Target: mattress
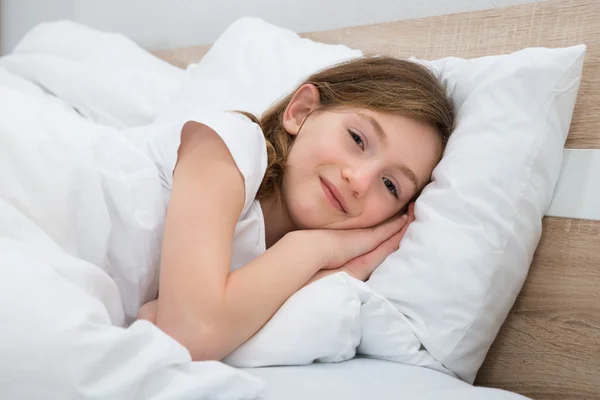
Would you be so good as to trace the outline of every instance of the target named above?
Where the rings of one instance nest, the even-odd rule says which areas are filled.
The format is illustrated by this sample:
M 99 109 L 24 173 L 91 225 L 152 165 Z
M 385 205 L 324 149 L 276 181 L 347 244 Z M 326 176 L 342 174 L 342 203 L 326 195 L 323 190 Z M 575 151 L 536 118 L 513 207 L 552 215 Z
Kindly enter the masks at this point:
M 383 400 L 413 399 L 418 400 L 440 399 L 449 400 L 522 400 L 527 398 L 504 390 L 470 386 L 464 382 L 434 370 L 391 362 L 364 358 L 356 358 L 342 363 L 318 363 L 302 366 L 291 366 L 252 368 L 244 370 L 267 381 L 263 400 L 331 400 L 335 399 L 354 400 L 364 399 Z

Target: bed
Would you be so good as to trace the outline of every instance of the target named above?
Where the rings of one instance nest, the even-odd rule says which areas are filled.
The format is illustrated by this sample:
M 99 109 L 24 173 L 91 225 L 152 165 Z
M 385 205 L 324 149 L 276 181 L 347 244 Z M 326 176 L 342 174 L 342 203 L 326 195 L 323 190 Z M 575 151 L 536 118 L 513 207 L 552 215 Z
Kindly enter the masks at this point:
M 576 214 L 577 218 L 547 216 L 543 222 L 543 233 L 526 282 L 519 296 L 480 369 L 475 385 L 503 389 L 537 399 L 594 399 L 600 396 L 600 260 L 600 220 L 582 219 Z M 465 58 L 508 53 L 522 48 L 535 46 L 560 47 L 586 43 L 587 49 L 581 86 L 566 147 L 572 149 L 600 149 L 600 23 L 600 3 L 595 0 L 559 0 L 533 3 L 490 10 L 308 33 L 300 35 L 324 43 L 344 44 L 368 53 L 386 54 L 399 57 L 414 56 L 427 59 L 454 56 Z M 436 393 L 444 398 L 451 398 L 452 390 L 461 390 L 462 384 L 437 376 L 435 372 L 381 361 L 357 359 L 337 365 L 314 365 L 303 367 L 276 367 L 250 371 L 268 380 L 267 398 L 332 398 L 331 393 L 346 393 L 343 398 L 397 398 L 399 391 L 410 392 L 411 384 L 419 380 L 447 385 L 448 392 Z M 199 61 L 210 47 L 206 45 L 188 48 L 154 51 L 157 56 L 181 68 Z M 508 392 L 485 391 L 474 395 L 487 399 L 497 395 L 510 396 Z M 386 391 L 379 390 L 376 381 L 386 381 Z M 469 398 L 463 393 L 454 398 Z

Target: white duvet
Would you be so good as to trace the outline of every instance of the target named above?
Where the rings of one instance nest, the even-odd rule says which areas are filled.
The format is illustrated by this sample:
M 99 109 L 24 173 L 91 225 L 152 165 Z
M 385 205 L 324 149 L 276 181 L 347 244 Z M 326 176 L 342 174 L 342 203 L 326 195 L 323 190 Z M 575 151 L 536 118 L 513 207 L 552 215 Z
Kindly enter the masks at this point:
M 257 335 L 222 362 L 191 362 L 189 352 L 149 322 L 134 320 L 139 306 L 156 296 L 158 277 L 151 272 L 160 246 L 164 209 L 159 179 L 152 161 L 127 138 L 126 128 L 147 125 L 165 108 L 193 75 L 156 59 L 122 36 L 97 32 L 69 22 L 39 25 L 25 37 L 13 54 L 0 59 L 0 316 L 4 324 L 0 332 L 0 393 L 2 398 L 139 398 L 254 399 L 263 389 L 263 381 L 233 367 L 307 364 L 314 361 L 335 362 L 351 359 L 357 352 L 376 357 L 435 369 L 452 374 L 430 356 L 412 333 L 410 322 L 383 298 L 363 284 L 341 273 L 310 285 L 293 296 Z
M 60 399 L 83 398 L 211 398 L 252 399 L 262 390 L 263 382 L 243 372 L 217 362 L 192 363 L 185 349 L 153 325 L 144 321 L 132 322 L 139 306 L 156 293 L 155 277 L 147 275 L 149 261 L 155 259 L 163 217 L 160 188 L 152 162 L 123 137 L 117 128 L 149 121 L 165 101 L 164 95 L 176 87 L 183 72 L 163 66 L 148 57 L 149 74 L 155 74 L 166 90 L 153 96 L 127 84 L 136 67 L 126 53 L 120 59 L 128 69 L 119 68 L 110 51 L 128 51 L 129 42 L 116 37 L 97 35 L 82 28 L 67 24 L 39 28 L 26 38 L 15 54 L 0 60 L 0 290 L 0 397 Z M 125 294 L 119 291 L 120 287 L 138 288 Z M 61 40 L 61 34 L 70 35 L 70 40 Z M 96 47 L 122 43 L 116 47 Z

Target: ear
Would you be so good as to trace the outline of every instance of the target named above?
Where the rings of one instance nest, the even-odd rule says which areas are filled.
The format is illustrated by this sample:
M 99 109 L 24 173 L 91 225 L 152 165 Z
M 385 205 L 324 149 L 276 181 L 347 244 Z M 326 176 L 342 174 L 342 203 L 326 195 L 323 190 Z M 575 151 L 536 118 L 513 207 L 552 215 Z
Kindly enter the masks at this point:
M 293 95 L 283 115 L 283 126 L 288 133 L 292 135 L 297 135 L 306 117 L 320 105 L 320 98 L 318 90 L 314 84 L 307 83 L 301 86 Z

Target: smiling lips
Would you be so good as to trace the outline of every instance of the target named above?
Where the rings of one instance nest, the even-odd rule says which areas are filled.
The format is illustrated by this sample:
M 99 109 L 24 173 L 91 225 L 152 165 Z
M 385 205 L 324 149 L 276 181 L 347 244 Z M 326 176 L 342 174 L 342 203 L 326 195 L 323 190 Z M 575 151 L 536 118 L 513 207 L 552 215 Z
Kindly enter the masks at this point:
M 347 208 L 343 198 L 340 193 L 338 189 L 330 182 L 326 178 L 321 178 L 321 185 L 325 195 L 329 202 L 337 209 L 342 212 L 346 214 L 347 212 Z

